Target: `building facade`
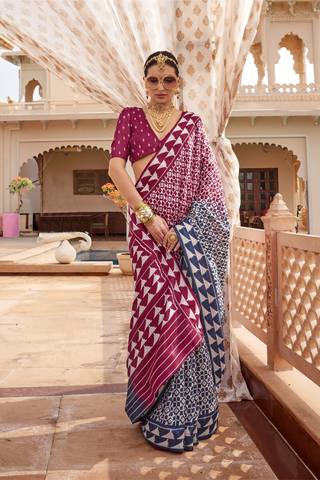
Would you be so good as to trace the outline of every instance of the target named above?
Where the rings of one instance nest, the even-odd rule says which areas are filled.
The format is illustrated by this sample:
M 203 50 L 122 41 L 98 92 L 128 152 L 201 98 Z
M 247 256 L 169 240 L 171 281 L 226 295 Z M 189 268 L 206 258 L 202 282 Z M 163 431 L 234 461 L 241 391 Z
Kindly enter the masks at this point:
M 296 214 L 298 205 L 307 207 L 309 233 L 320 236 L 318 181 L 320 174 L 319 150 L 320 88 L 320 1 L 264 1 L 259 28 L 248 60 L 254 63 L 250 85 L 241 85 L 226 132 L 240 163 L 241 211 L 250 216 L 260 217 L 269 206 L 275 194 L 280 192 L 292 213 Z M 0 190 L 0 214 L 16 210 L 16 198 L 10 196 L 6 186 L 19 174 L 36 181 L 36 188 L 25 196 L 22 212 L 41 215 L 94 212 L 115 212 L 118 208 L 103 197 L 100 190 L 101 184 L 108 180 L 107 172 L 110 152 L 117 116 L 104 105 L 98 104 L 77 90 L 69 87 L 57 77 L 37 64 L 22 52 L 10 51 L 7 44 L 2 44 L 2 57 L 20 67 L 19 99 L 0 103 L 0 168 L 2 172 Z M 292 59 L 292 72 L 297 78 L 292 84 L 289 68 L 287 81 L 279 77 L 282 50 L 290 52 Z M 29 228 L 33 228 L 31 219 Z M 35 100 L 36 91 L 39 99 Z

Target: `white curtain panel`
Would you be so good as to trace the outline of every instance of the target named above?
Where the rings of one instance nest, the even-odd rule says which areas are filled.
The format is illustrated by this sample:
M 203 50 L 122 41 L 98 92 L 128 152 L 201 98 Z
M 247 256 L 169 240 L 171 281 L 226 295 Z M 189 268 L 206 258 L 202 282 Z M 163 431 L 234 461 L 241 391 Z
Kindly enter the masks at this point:
M 143 106 L 146 102 L 143 74 L 143 65 L 150 53 L 160 50 L 169 50 L 177 56 L 182 79 L 181 109 L 195 112 L 202 118 L 221 172 L 232 232 L 239 222 L 240 191 L 238 179 L 239 165 L 230 143 L 223 135 L 234 103 L 245 61 L 257 29 L 263 0 L 0 0 L 0 33 L 41 65 L 56 74 L 70 86 L 78 89 L 96 101 L 106 104 L 117 113 L 127 106 Z M 236 374 L 240 379 L 238 358 L 235 347 L 233 353 L 238 366 L 235 370 L 232 360 L 227 366 L 229 385 L 225 385 L 226 401 L 246 396 L 242 381 L 236 386 Z M 232 334 L 228 319 L 227 326 L 232 347 Z

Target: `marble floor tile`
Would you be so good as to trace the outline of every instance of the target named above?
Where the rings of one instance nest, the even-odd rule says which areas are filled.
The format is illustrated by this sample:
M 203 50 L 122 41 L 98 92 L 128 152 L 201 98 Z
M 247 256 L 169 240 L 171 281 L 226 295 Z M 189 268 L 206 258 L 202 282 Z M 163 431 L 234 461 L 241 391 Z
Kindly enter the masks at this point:
M 55 427 L 58 416 L 59 407 L 61 399 L 60 397 L 44 397 L 40 398 L 16 398 L 12 399 L 4 398 L 0 398 L 0 472 L 1 476 L 8 475 L 15 475 L 30 474 L 39 475 L 45 473 L 48 465 Z
M 0 383 L 1 387 L 27 387 L 68 385 L 100 384 L 104 382 L 126 383 L 126 344 L 128 336 L 133 294 L 133 279 L 117 273 L 104 277 L 79 276 L 69 277 L 32 276 L 8 278 L 8 282 L 0 281 Z M 112 381 L 109 373 L 110 369 L 114 370 Z M 8 383 L 3 381 L 7 374 L 9 369 Z M 104 371 L 99 373 L 94 370 Z
M 125 395 L 110 395 L 69 396 L 62 399 L 48 470 L 48 480 L 81 478 L 90 480 L 103 478 L 113 480 L 140 480 L 145 478 L 151 480 L 162 479 L 207 479 L 256 480 L 260 478 L 267 480 L 276 480 L 276 477 L 227 405 L 222 405 L 218 431 L 211 439 L 202 442 L 191 452 L 177 453 L 154 450 L 145 440 L 142 434 L 140 424 L 132 425 L 124 413 Z
M 9 375 L 0 380 L 0 388 L 23 387 L 57 386 L 80 385 L 99 385 L 109 383 L 112 373 L 112 369 L 98 368 L 69 368 L 31 368 L 17 368 L 11 371 Z

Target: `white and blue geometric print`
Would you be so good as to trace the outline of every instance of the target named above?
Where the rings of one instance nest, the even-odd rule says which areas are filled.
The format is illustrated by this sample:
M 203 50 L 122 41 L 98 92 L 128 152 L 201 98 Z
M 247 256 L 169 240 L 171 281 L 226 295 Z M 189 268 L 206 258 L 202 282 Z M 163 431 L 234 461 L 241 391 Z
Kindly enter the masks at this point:
M 225 367 L 223 333 L 224 310 L 222 293 L 226 275 L 229 240 L 229 222 L 225 206 L 213 205 L 202 200 L 193 202 L 189 215 L 175 227 L 182 249 L 180 265 L 185 276 L 198 299 L 201 310 L 201 318 L 204 330 L 204 339 L 200 346 L 191 354 L 180 368 L 167 383 L 154 405 L 143 420 L 142 431 L 147 441 L 158 448 L 180 452 L 192 449 L 201 440 L 208 438 L 216 431 L 218 419 L 218 406 L 217 393 Z
M 201 309 L 201 318 L 204 330 L 204 336 L 208 344 L 214 375 L 215 386 L 219 388 L 225 367 L 223 333 L 223 324 L 225 315 L 222 295 L 226 274 L 229 243 L 229 222 L 225 207 L 208 205 L 203 201 L 193 202 L 192 208 L 187 218 L 175 227 L 183 252 L 180 262 L 182 270 L 198 299 Z
M 190 450 L 202 440 L 210 437 L 217 429 L 218 414 L 219 408 L 217 398 L 217 390 L 214 384 L 208 348 L 205 341 L 195 350 L 167 383 L 165 388 L 143 421 L 142 432 L 149 443 L 161 449 L 181 452 Z

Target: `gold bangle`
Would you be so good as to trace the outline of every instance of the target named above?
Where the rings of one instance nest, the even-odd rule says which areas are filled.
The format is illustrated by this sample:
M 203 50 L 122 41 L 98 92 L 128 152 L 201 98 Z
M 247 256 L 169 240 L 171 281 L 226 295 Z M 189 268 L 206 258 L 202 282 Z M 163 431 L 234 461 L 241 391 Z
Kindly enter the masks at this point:
M 168 237 L 168 242 L 173 244 L 177 242 L 178 241 L 178 237 L 175 232 L 173 232 L 169 234 Z
M 140 201 L 133 209 L 133 211 L 145 226 L 147 226 L 151 225 L 154 221 L 156 217 L 150 206 L 143 201 Z
M 153 213 L 152 217 L 145 222 L 143 222 L 145 226 L 147 226 L 151 225 L 154 221 L 156 217 L 157 216 Z
M 134 206 L 136 207 L 133 207 L 133 212 L 136 213 L 145 202 L 144 201 L 140 201 L 139 203 Z

